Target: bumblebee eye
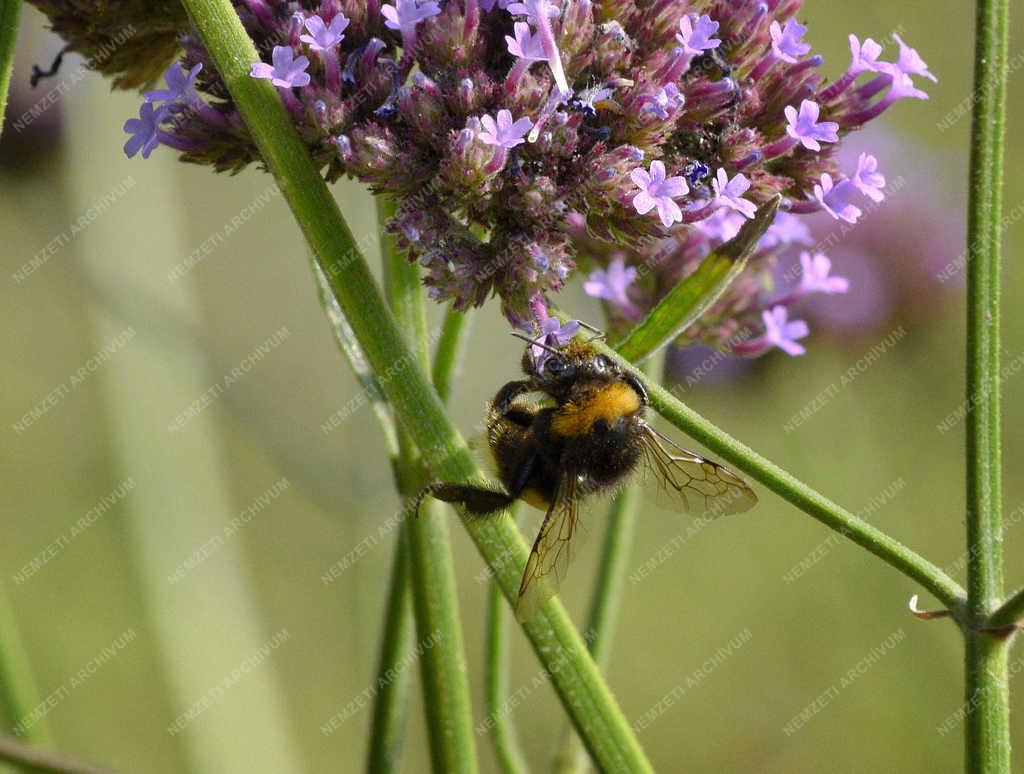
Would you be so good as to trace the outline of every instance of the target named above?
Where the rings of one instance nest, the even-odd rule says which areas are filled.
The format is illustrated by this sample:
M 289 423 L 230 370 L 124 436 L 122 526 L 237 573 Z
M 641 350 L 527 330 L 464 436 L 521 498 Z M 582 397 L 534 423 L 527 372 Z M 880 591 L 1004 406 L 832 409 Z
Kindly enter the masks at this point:
M 612 363 L 605 355 L 597 355 L 592 362 L 592 366 L 595 372 L 599 374 L 603 374 L 612 370 Z
M 566 364 L 560 357 L 549 357 L 545 362 L 542 369 L 547 373 L 556 376 L 560 374 L 565 370 Z

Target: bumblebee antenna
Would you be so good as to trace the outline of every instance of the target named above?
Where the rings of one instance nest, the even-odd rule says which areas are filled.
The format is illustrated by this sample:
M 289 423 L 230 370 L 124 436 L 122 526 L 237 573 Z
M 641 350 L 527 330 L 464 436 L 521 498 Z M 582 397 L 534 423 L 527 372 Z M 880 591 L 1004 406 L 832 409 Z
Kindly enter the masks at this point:
M 588 341 L 588 342 L 596 340 L 604 340 L 608 337 L 606 333 L 591 325 L 581 320 L 578 320 L 579 325 L 594 334 Z
M 517 338 L 519 338 L 534 346 L 537 346 L 553 354 L 560 354 L 559 350 L 540 341 L 540 339 L 531 339 L 524 335 L 517 332 L 512 332 L 511 335 Z

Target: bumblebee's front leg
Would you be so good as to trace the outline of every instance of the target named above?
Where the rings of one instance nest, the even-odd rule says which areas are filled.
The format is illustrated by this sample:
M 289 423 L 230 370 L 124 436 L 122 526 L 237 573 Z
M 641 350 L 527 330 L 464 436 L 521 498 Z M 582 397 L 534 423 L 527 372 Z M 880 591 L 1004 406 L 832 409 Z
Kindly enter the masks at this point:
M 532 380 L 516 380 L 505 384 L 496 394 L 492 400 L 492 407 L 495 412 L 510 419 L 523 426 L 528 426 L 529 422 L 517 421 L 517 416 L 523 412 L 513 405 L 513 401 L 520 396 L 537 390 Z

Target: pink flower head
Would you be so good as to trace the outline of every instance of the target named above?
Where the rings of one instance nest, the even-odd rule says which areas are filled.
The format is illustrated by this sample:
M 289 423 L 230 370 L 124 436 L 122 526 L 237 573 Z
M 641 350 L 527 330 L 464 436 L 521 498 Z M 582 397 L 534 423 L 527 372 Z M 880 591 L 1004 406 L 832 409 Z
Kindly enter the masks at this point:
M 813 151 L 820 151 L 820 142 L 828 142 L 833 143 L 838 141 L 838 123 L 828 121 L 818 123 L 820 108 L 816 102 L 806 99 L 801 102 L 799 113 L 793 106 L 786 106 L 784 112 L 788 122 L 786 130 L 787 134 L 797 140 L 806 148 Z
M 777 305 L 762 312 L 762 317 L 765 327 L 764 339 L 770 344 L 775 346 L 792 356 L 805 355 L 806 349 L 796 341 L 805 337 L 810 333 L 805 320 L 788 321 L 788 312 L 785 306 Z
M 849 281 L 844 276 L 830 275 L 831 267 L 831 260 L 823 253 L 819 252 L 811 253 L 804 251 L 799 256 L 802 271 L 799 289 L 802 294 L 818 292 L 830 295 L 847 293 L 849 288 Z
M 799 24 L 795 19 L 791 18 L 786 21 L 784 26 L 775 21 L 771 23 L 769 30 L 772 42 L 772 51 L 777 58 L 788 63 L 796 63 L 800 57 L 808 53 L 811 48 L 810 44 L 801 41 L 806 31 L 808 26 Z
M 715 203 L 735 210 L 747 218 L 753 218 L 756 212 L 756 205 L 752 202 L 741 197 L 750 188 L 750 181 L 742 174 L 737 174 L 730 181 L 725 170 L 721 167 L 717 172 L 716 177 L 712 182 L 715 198 Z
M 483 129 L 479 135 L 479 139 L 487 144 L 509 149 L 523 143 L 525 136 L 534 125 L 530 118 L 524 116 L 513 123 L 511 111 L 503 109 L 498 112 L 496 120 L 488 114 L 480 118 Z
M 684 177 L 677 176 L 666 178 L 666 170 L 663 162 L 659 160 L 651 161 L 649 172 L 641 167 L 634 169 L 630 174 L 631 179 L 640 190 L 633 198 L 632 203 L 637 212 L 642 216 L 656 207 L 663 226 L 667 228 L 674 223 L 682 220 L 682 213 L 674 199 L 686 194 L 690 191 Z
M 301 87 L 307 85 L 310 81 L 310 75 L 305 71 L 309 65 L 309 59 L 305 56 L 294 57 L 294 52 L 290 46 L 275 46 L 272 52 L 273 65 L 261 62 L 252 63 L 251 77 L 255 78 L 270 79 L 274 85 L 284 88 Z

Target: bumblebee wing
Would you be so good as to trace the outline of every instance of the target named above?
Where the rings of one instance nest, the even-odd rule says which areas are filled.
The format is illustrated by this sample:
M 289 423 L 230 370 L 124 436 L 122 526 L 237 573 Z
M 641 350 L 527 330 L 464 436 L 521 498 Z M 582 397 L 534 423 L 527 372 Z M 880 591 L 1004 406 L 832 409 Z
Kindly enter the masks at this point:
M 684 449 L 646 423 L 642 438 L 644 454 L 644 469 L 646 481 L 655 488 L 655 493 L 672 508 L 681 506 L 688 512 L 699 515 L 718 516 L 746 511 L 756 504 L 757 496 L 745 482 L 730 470 L 695 453 Z
M 515 608 L 517 617 L 522 623 L 530 620 L 549 598 L 555 594 L 568 569 L 574 554 L 573 538 L 578 527 L 579 476 L 573 471 L 567 471 L 561 480 L 557 490 L 540 528 L 524 571 Z

